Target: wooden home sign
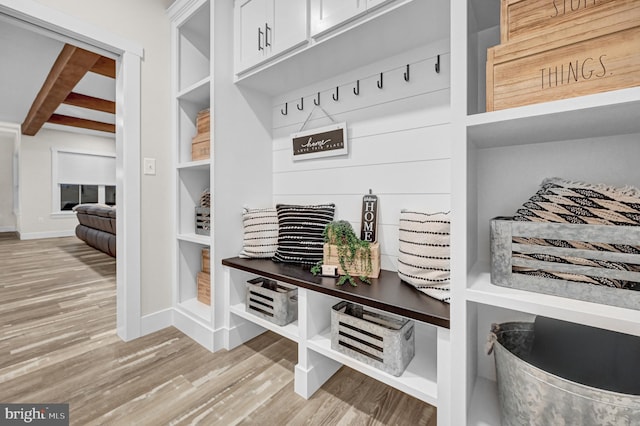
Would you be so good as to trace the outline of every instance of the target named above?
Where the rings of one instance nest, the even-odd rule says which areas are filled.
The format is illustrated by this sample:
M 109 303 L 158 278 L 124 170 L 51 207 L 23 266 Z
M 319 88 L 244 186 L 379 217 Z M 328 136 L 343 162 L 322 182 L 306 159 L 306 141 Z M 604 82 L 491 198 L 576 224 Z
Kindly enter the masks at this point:
M 296 133 L 291 135 L 292 139 L 292 157 L 294 161 L 318 158 L 343 155 L 348 154 L 347 131 L 346 122 L 340 122 L 329 126 Z

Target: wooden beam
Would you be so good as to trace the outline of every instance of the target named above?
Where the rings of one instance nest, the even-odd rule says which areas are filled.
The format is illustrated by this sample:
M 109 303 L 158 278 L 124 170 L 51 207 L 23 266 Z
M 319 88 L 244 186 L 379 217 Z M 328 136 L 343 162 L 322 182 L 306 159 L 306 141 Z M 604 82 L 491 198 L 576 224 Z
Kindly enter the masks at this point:
M 92 72 L 108 77 L 115 79 L 116 75 L 116 71 L 115 60 L 102 56 L 98 60 L 90 70 Z
M 57 114 L 52 114 L 48 121 L 50 123 L 81 128 L 100 131 L 104 132 L 115 133 L 115 124 L 106 123 L 102 122 L 63 115 Z
M 115 102 L 82 94 L 71 92 L 65 99 L 62 103 L 66 104 L 89 109 L 94 110 L 115 114 L 116 108 Z
M 36 97 L 22 126 L 22 134 L 34 136 L 42 126 L 51 116 L 56 109 L 60 105 L 89 69 L 91 69 L 101 56 L 97 54 L 71 45 L 65 44 L 60 54 L 56 60 L 40 91 Z

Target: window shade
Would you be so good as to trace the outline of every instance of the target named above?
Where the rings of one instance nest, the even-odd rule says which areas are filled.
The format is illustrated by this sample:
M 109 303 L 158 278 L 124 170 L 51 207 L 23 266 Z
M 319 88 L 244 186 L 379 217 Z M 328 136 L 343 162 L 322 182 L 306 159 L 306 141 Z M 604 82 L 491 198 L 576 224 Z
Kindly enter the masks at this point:
M 94 185 L 115 185 L 115 169 L 116 171 L 115 157 L 109 156 L 58 151 L 58 183 Z

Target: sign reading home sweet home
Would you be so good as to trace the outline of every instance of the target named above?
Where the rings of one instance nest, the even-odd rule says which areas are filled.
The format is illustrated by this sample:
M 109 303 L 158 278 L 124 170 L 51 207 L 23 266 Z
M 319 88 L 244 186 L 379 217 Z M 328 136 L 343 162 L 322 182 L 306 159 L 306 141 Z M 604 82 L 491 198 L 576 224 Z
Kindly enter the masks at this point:
M 347 147 L 348 145 L 347 141 L 346 122 L 342 122 L 325 127 L 297 133 L 291 135 L 292 139 L 292 156 L 294 161 L 301 160 L 343 155 L 348 153 Z

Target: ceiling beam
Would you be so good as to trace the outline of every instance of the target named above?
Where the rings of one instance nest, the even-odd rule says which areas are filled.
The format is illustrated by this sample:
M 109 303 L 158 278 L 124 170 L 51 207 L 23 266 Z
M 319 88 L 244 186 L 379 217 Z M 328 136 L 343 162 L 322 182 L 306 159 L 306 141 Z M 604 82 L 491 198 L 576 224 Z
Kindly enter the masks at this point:
M 102 122 L 57 114 L 52 114 L 48 121 L 49 123 L 68 126 L 100 131 L 104 132 L 115 133 L 115 124 L 106 123 Z
M 65 104 L 71 105 L 88 109 L 100 111 L 108 113 L 115 114 L 116 110 L 116 106 L 115 102 L 82 94 L 71 92 L 65 99 L 63 102 Z
M 108 77 L 115 79 L 116 75 L 116 71 L 115 60 L 102 56 L 98 60 L 90 70 L 92 72 Z
M 71 91 L 90 69 L 94 66 L 101 56 L 97 54 L 71 45 L 66 43 L 54 64 L 41 89 L 33 103 L 22 126 L 22 134 L 34 136 L 42 126 L 52 115 L 57 108 L 65 99 Z

